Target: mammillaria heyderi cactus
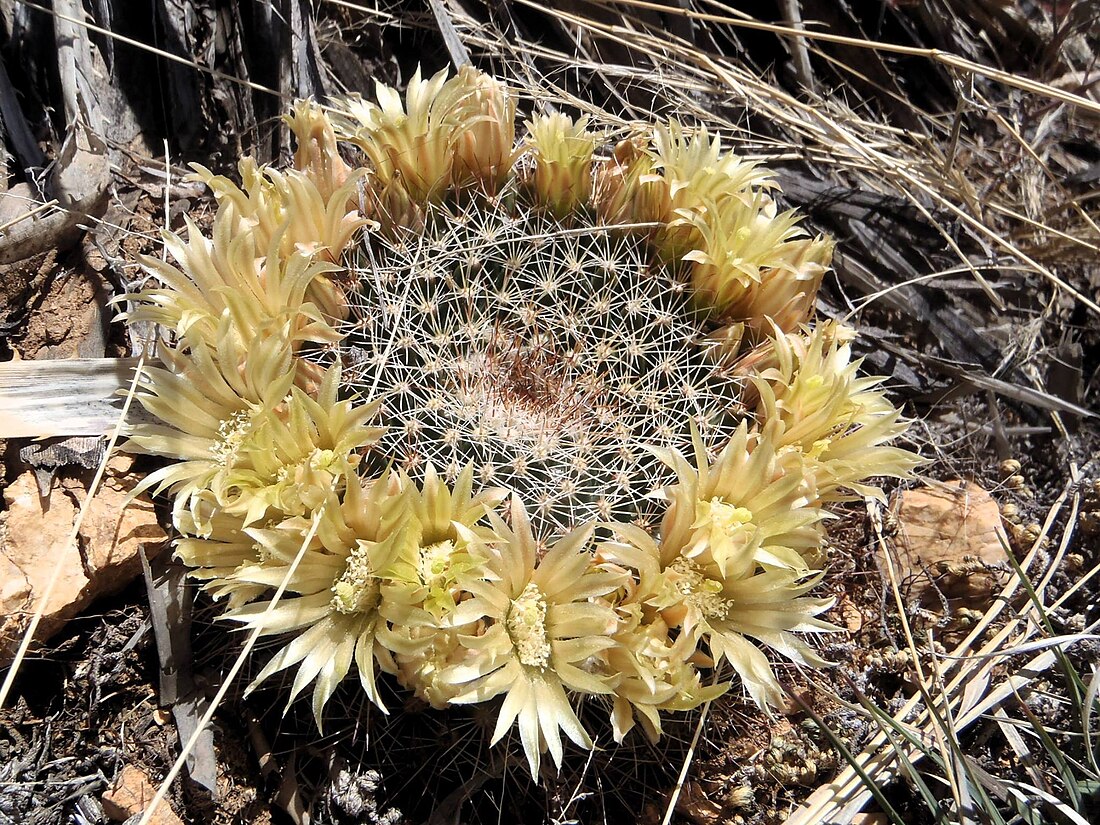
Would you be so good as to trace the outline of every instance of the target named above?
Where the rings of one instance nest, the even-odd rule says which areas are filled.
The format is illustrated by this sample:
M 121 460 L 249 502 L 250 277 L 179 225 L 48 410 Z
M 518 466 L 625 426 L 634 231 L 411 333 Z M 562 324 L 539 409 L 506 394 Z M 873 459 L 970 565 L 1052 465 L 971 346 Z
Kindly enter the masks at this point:
M 798 634 L 831 628 L 817 617 L 830 603 L 806 595 L 820 579 L 825 504 L 853 495 L 880 495 L 870 476 L 907 476 L 917 456 L 887 444 L 906 428 L 873 379 L 859 378 L 848 347 L 853 332 L 833 323 L 809 325 L 815 295 L 832 253 L 829 239 L 808 237 L 792 213 L 777 213 L 768 171 L 723 151 L 718 139 L 672 122 L 610 147 L 588 121 L 555 114 L 532 117 L 517 145 L 514 98 L 502 84 L 468 67 L 453 77 L 413 78 L 405 98 L 380 85 L 376 103 L 347 98 L 328 110 L 303 101 L 287 119 L 299 143 L 292 168 L 279 171 L 242 160 L 240 185 L 198 168 L 219 202 L 209 239 L 190 223 L 186 237 L 165 240 L 176 263 L 143 262 L 162 285 L 137 294 L 130 318 L 160 325 L 162 367 L 146 370 L 139 399 L 162 423 L 134 426 L 129 449 L 173 459 L 144 485 L 173 494 L 178 556 L 227 608 L 226 617 L 286 641 L 255 680 L 295 667 L 291 699 L 311 685 L 318 725 L 328 698 L 354 667 L 366 694 L 381 707 L 378 670 L 391 675 L 434 707 L 502 700 L 493 743 L 516 724 L 533 774 L 546 750 L 561 765 L 561 733 L 585 748 L 593 743 L 574 711 L 579 696 L 605 702 L 618 741 L 638 722 L 652 739 L 661 735 L 661 712 L 688 710 L 729 688 L 701 677 L 726 659 L 756 702 L 776 704 L 782 695 L 761 645 L 807 665 L 822 664 Z M 272 592 L 285 580 L 286 595 L 269 611 Z

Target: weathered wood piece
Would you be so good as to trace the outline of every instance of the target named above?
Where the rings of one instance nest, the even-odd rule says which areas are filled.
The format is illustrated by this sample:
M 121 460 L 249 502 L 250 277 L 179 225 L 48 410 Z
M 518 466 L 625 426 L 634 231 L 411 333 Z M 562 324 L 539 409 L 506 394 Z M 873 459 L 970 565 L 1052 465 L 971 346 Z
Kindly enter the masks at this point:
M 100 216 L 106 208 L 111 171 L 103 144 L 91 133 L 78 126 L 65 142 L 48 181 L 47 193 L 52 199 L 47 202 L 27 201 L 25 216 L 7 222 L 0 234 L 0 264 L 14 263 L 51 249 L 63 249 L 75 243 L 81 235 L 80 223 Z
M 186 745 L 200 724 L 201 717 L 207 708 L 207 700 L 196 687 L 192 670 L 193 658 L 191 640 L 194 589 L 188 587 L 185 568 L 162 555 L 151 560 L 141 553 L 141 560 L 150 608 L 150 617 L 157 649 L 159 665 L 159 697 L 161 705 L 171 707 L 181 745 Z M 218 768 L 212 729 L 206 728 L 187 757 L 186 768 L 191 780 L 204 788 L 211 799 L 218 798 Z
M 213 151 L 223 148 L 233 157 L 255 151 L 257 117 L 251 84 L 254 71 L 246 60 L 244 41 L 248 33 L 241 17 L 241 4 L 216 4 L 191 0 L 162 0 L 155 3 L 157 18 L 165 33 L 164 51 L 193 65 L 194 69 L 174 61 L 164 67 L 174 100 L 169 112 L 180 148 Z M 266 44 L 260 44 L 260 54 L 267 52 Z
M 13 86 L 4 64 L 0 60 L 0 135 L 9 145 L 22 168 L 37 167 L 43 164 L 43 155 L 25 119 L 16 91 Z
M 0 363 L 0 438 L 34 438 L 60 436 L 97 436 L 110 433 L 119 421 L 123 400 L 120 396 L 131 384 L 137 359 L 100 358 L 38 361 L 17 361 Z M 131 405 L 127 419 L 132 422 L 144 416 L 139 406 Z
M 458 33 L 450 14 L 442 0 L 429 0 L 430 7 L 435 18 L 441 35 L 452 62 L 456 68 L 471 64 L 470 56 Z

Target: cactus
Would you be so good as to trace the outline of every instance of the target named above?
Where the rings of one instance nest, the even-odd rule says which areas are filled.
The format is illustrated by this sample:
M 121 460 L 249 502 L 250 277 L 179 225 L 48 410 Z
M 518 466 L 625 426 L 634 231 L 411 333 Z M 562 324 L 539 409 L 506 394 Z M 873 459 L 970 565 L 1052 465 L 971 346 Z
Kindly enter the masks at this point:
M 336 686 L 354 670 L 367 697 L 382 707 L 377 680 L 387 674 L 436 708 L 502 699 L 492 743 L 516 725 L 533 775 L 546 751 L 560 767 L 565 736 L 582 748 L 593 744 L 574 707 L 585 696 L 604 706 L 619 742 L 637 722 L 651 739 L 661 735 L 661 714 L 690 709 L 730 688 L 702 677 L 726 660 L 759 705 L 779 704 L 782 694 L 764 648 L 814 667 L 824 664 L 798 634 L 832 629 L 818 617 L 830 604 L 808 594 L 820 580 L 827 506 L 850 495 L 881 496 L 872 476 L 908 476 L 920 459 L 891 444 L 907 426 L 874 379 L 857 377 L 844 327 L 810 324 L 814 296 L 831 255 L 831 240 L 807 236 L 793 212 L 777 213 L 768 171 L 724 151 L 718 139 L 671 122 L 611 147 L 586 119 L 536 115 L 515 144 L 516 101 L 503 84 L 466 67 L 455 77 L 414 78 L 405 97 L 379 86 L 376 102 L 338 100 L 330 113 L 301 102 L 287 120 L 300 141 L 293 168 L 279 171 L 241 161 L 242 187 L 198 168 L 220 203 L 209 240 L 190 224 L 187 239 L 165 239 L 177 265 L 147 259 L 144 266 L 164 284 L 135 295 L 131 318 L 160 325 L 163 367 L 147 371 L 138 400 L 161 422 L 133 427 L 129 448 L 172 460 L 144 485 L 173 495 L 178 555 L 213 596 L 228 600 L 226 618 L 284 642 L 256 679 L 293 669 L 291 700 L 310 686 L 317 725 Z M 341 141 L 360 157 L 351 163 L 336 148 Z
M 429 207 L 424 231 L 399 230 L 394 238 L 375 237 L 370 249 L 357 254 L 360 274 L 342 351 L 348 387 L 381 403 L 380 423 L 387 428 L 377 451 L 416 477 L 432 464 L 451 480 L 469 464 L 482 484 L 512 489 L 529 506 L 537 534 L 544 539 L 592 520 L 654 523 L 662 508 L 647 496 L 674 478 L 652 448 L 689 448 L 692 423 L 711 450 L 723 446 L 744 414 L 739 409 L 741 378 L 720 373 L 706 351 L 707 313 L 695 307 L 683 284 L 662 268 L 651 266 L 644 239 L 603 227 L 570 229 L 549 214 L 522 203 L 515 191 L 504 190 L 500 199 L 458 210 Z

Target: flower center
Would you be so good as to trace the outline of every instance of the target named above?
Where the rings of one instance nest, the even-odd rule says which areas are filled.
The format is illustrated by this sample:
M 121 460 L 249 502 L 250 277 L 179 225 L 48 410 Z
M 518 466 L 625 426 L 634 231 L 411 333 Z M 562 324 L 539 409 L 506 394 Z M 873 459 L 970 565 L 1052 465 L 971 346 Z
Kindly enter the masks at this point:
M 366 545 L 360 542 L 350 553 L 345 570 L 332 587 L 333 597 L 330 603 L 333 609 L 342 614 L 366 613 L 376 608 L 380 601 L 380 592 L 377 580 L 373 574 L 369 562 Z
M 753 513 L 747 508 L 732 505 L 717 497 L 710 500 L 698 502 L 696 506 L 696 519 L 692 527 L 703 532 L 711 560 L 726 568 L 730 563 L 739 568 L 752 557 L 747 552 L 758 536 L 758 528 L 753 522 Z M 731 574 L 732 570 L 726 569 L 726 574 Z
M 440 579 L 448 572 L 455 549 L 453 542 L 449 540 L 444 540 L 427 546 L 419 548 L 417 568 L 419 577 L 422 583 L 429 586 L 441 584 Z
M 211 445 L 210 450 L 217 462 L 223 466 L 231 466 L 236 460 L 238 451 L 251 431 L 251 416 L 247 410 L 242 410 L 235 413 L 229 418 L 220 422 L 218 429 L 219 439 Z
M 506 620 L 506 626 L 516 651 L 517 658 L 525 666 L 544 668 L 549 664 L 551 648 L 546 628 L 547 603 L 544 595 L 534 583 L 529 583 L 519 597 L 512 601 Z
M 696 521 L 694 527 L 706 527 L 713 531 L 718 531 L 727 535 L 733 535 L 747 524 L 752 522 L 753 514 L 749 509 L 729 504 L 720 498 L 714 497 L 709 502 L 703 501 L 698 502 L 696 509 Z
M 726 619 L 731 607 L 731 601 L 722 595 L 722 583 L 707 577 L 701 568 L 689 559 L 681 556 L 672 562 L 667 569 L 674 572 L 674 583 L 682 598 L 684 604 L 695 609 L 707 619 Z
M 334 475 L 340 471 L 343 459 L 333 450 L 314 448 L 309 455 L 297 463 L 283 465 L 276 471 L 276 480 L 280 482 L 292 482 L 305 478 L 307 473 L 329 473 Z

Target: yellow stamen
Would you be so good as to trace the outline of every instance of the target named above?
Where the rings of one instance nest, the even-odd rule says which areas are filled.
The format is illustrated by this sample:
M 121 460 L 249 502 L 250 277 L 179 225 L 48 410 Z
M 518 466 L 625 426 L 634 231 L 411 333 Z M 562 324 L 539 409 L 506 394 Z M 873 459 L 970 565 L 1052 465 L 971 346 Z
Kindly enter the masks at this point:
M 544 668 L 549 664 L 551 649 L 546 628 L 547 603 L 544 595 L 534 583 L 529 583 L 519 597 L 513 601 L 506 620 L 507 629 L 514 645 L 518 659 L 523 665 Z
M 675 585 L 687 607 L 697 609 L 706 619 L 723 619 L 727 618 L 732 602 L 722 595 L 722 584 L 706 576 L 700 567 L 687 558 L 679 557 L 667 568 L 676 573 Z
M 247 411 L 241 410 L 219 424 L 218 431 L 220 440 L 211 445 L 210 450 L 218 463 L 224 466 L 230 466 L 236 459 L 237 453 L 249 433 L 251 426 L 251 417 Z
M 346 569 L 332 588 L 333 596 L 331 606 L 340 614 L 364 613 L 376 608 L 380 601 L 380 593 L 377 581 L 371 569 L 365 545 L 361 542 L 349 555 Z

